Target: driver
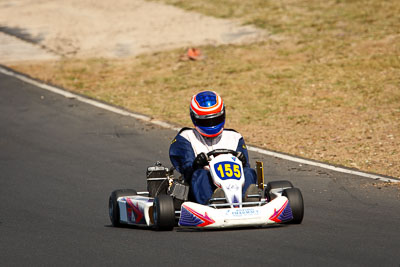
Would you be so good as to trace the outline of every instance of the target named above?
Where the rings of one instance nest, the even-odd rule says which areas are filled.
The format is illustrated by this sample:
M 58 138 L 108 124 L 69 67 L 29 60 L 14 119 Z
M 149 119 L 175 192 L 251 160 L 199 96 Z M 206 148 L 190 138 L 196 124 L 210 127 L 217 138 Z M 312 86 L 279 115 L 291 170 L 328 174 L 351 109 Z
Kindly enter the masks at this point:
M 207 153 L 216 149 L 230 149 L 239 152 L 237 156 L 242 162 L 245 179 L 243 190 L 246 194 L 244 196 L 244 201 L 251 201 L 245 197 L 250 194 L 257 194 L 258 190 L 256 186 L 257 177 L 255 171 L 250 167 L 247 149 L 243 137 L 237 132 L 231 129 L 224 129 L 226 113 L 224 104 L 222 99 L 216 92 L 210 91 L 203 91 L 193 96 L 191 100 L 190 109 L 190 115 L 195 128 L 182 128 L 171 144 L 169 152 L 171 162 L 178 172 L 183 173 L 184 181 L 191 186 L 191 196 L 197 203 L 204 204 L 211 198 L 220 197 L 224 197 L 224 193 L 222 189 L 216 187 L 213 182 L 208 168 Z

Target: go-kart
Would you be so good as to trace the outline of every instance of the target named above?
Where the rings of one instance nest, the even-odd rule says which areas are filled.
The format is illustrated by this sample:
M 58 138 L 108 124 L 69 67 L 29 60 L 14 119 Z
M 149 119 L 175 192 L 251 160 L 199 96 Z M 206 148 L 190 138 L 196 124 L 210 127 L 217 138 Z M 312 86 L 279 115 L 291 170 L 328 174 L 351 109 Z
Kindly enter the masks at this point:
M 220 228 L 252 226 L 262 226 L 282 223 L 289 224 L 299 224 L 303 221 L 304 208 L 302 195 L 300 190 L 294 187 L 290 181 L 270 181 L 265 186 L 262 162 L 257 162 L 257 168 L 258 183 L 256 193 L 243 196 L 242 188 L 244 184 L 244 179 L 242 162 L 237 158 L 238 152 L 224 149 L 218 149 L 207 153 L 208 165 L 214 184 L 224 192 L 224 197 L 213 197 L 204 205 L 194 202 L 189 193 L 190 187 L 183 181 L 182 177 L 175 178 L 172 170 L 162 166 L 159 162 L 147 169 L 147 191 L 141 192 L 131 189 L 114 190 L 109 199 L 109 215 L 113 226 L 132 225 L 150 227 L 159 230 L 172 230 L 175 226 L 197 228 Z

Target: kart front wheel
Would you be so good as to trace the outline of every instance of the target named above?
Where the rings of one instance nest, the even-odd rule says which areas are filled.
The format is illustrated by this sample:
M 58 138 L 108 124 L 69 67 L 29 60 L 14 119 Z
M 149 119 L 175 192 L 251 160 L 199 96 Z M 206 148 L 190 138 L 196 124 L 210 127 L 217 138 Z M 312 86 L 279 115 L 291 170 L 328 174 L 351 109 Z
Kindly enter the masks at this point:
M 132 196 L 137 195 L 137 191 L 132 189 L 120 189 L 112 192 L 110 197 L 109 198 L 109 216 L 113 226 L 117 227 L 121 226 L 120 219 L 120 212 L 118 202 L 118 198 L 128 196 Z
M 301 191 L 297 188 L 288 188 L 283 191 L 282 195 L 288 198 L 291 209 L 292 210 L 293 218 L 292 220 L 287 223 L 291 224 L 301 224 L 304 214 L 304 204 L 302 195 Z
M 171 230 L 174 228 L 175 224 L 175 212 L 173 199 L 171 196 L 162 194 L 157 196 L 154 200 L 153 209 L 153 215 L 155 228 L 158 230 Z

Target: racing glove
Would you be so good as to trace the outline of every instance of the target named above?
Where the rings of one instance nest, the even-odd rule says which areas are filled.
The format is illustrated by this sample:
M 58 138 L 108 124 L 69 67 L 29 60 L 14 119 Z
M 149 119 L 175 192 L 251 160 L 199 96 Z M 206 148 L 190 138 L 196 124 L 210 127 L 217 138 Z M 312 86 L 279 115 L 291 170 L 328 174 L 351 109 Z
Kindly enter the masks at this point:
M 241 161 L 243 166 L 245 166 L 247 162 L 245 155 L 241 152 L 237 152 L 237 158 Z
M 198 154 L 193 162 L 192 166 L 193 170 L 196 170 L 202 168 L 207 165 L 208 165 L 208 159 L 207 155 L 203 152 L 199 154 Z

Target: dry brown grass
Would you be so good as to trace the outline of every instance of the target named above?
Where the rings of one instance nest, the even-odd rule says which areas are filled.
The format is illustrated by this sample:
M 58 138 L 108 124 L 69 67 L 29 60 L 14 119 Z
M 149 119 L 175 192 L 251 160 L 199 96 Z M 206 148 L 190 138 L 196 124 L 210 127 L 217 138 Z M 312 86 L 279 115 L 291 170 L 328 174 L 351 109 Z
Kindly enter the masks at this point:
M 188 106 L 190 97 L 199 90 L 212 89 L 221 93 L 227 106 L 228 121 L 226 126 L 239 130 L 251 144 L 304 157 L 393 176 L 400 177 L 400 23 L 399 15 L 400 5 L 397 1 L 363 0 L 355 1 L 318 1 L 294 0 L 282 2 L 266 1 L 230 1 L 223 14 L 223 1 L 184 1 L 195 5 L 187 8 L 222 17 L 237 17 L 246 23 L 254 23 L 275 33 L 281 37 L 262 43 L 238 46 L 201 47 L 207 57 L 204 61 L 179 61 L 184 49 L 146 55 L 124 60 L 96 59 L 82 60 L 72 59 L 42 64 L 26 64 L 13 67 L 32 76 L 102 100 L 181 125 L 190 125 Z M 181 6 L 181 1 L 172 1 Z

